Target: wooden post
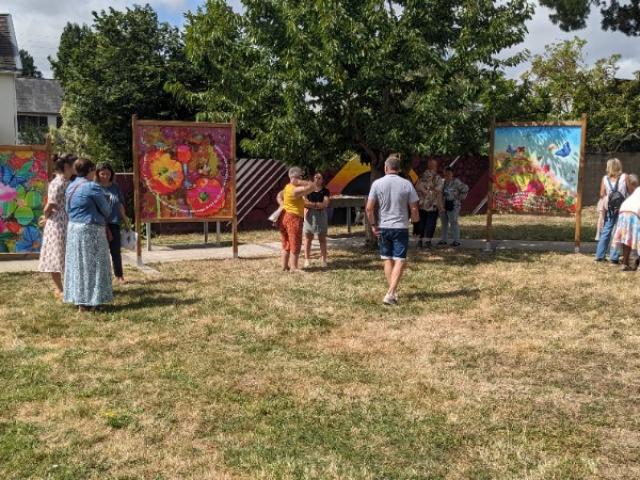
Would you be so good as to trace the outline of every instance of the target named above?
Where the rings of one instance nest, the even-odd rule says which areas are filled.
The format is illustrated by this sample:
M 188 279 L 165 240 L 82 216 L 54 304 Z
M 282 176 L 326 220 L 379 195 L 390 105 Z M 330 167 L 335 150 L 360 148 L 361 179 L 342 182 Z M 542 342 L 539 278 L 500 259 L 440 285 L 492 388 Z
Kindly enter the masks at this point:
M 137 265 L 140 266 L 143 264 L 142 259 L 142 232 L 140 194 L 140 178 L 138 152 L 138 146 L 136 132 L 137 115 L 133 113 L 132 118 L 132 161 L 134 173 L 134 207 L 135 229 L 137 235 L 136 240 L 136 253 Z M 150 237 L 150 231 L 147 231 L 147 236 Z
M 47 182 L 49 182 L 52 178 L 53 173 L 52 152 L 52 147 L 51 136 L 49 133 L 46 138 L 45 147 L 46 145 L 47 159 Z
M 489 177 L 488 184 L 487 207 L 486 236 L 486 242 L 485 251 L 490 251 L 492 248 L 491 243 L 493 239 L 492 230 L 492 224 L 494 197 L 493 178 L 495 174 L 494 143 L 495 137 L 495 119 L 492 119 L 490 130 L 489 151 Z
M 587 122 L 587 113 L 583 114 L 581 119 L 582 127 L 579 170 L 578 179 L 578 187 L 576 204 L 575 225 L 575 245 L 574 249 L 575 253 L 580 253 L 581 237 L 582 200 L 583 195 L 586 164 L 585 152 L 586 146 Z
M 208 222 L 203 222 L 204 238 L 204 243 L 207 244 L 208 242 L 209 224 Z
M 146 222 L 146 234 L 147 232 L 146 239 L 146 250 L 150 252 L 152 249 L 151 241 L 152 229 L 152 225 L 150 222 Z
M 233 217 L 232 224 L 232 246 L 233 258 L 237 259 L 239 255 L 238 236 L 237 200 L 236 189 L 236 123 L 237 125 L 236 119 L 232 119 L 232 141 L 231 146 L 232 150 L 231 155 L 232 188 L 233 188 L 232 198 L 233 204 L 232 213 Z
M 220 221 L 217 221 L 216 224 L 216 242 L 219 247 L 221 243 L 221 225 Z
M 351 226 L 351 206 L 347 206 L 346 211 L 346 218 L 348 234 L 351 234 L 352 231 Z

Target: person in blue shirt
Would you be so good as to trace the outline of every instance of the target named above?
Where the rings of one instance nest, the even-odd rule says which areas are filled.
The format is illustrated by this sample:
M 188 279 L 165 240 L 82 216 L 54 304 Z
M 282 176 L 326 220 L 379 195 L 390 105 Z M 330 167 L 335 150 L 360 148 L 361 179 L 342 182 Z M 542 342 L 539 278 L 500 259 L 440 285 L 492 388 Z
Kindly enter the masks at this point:
M 124 283 L 121 250 L 121 222 L 124 221 L 126 226 L 129 222 L 124 206 L 125 202 L 121 190 L 114 181 L 115 177 L 115 172 L 108 162 L 99 163 L 96 170 L 96 181 L 110 193 L 114 202 L 112 206 L 111 213 L 107 220 L 107 233 L 114 274 L 116 278 L 120 283 Z
M 78 306 L 80 311 L 96 308 L 113 300 L 111 276 L 111 269 L 106 231 L 107 220 L 111 213 L 113 200 L 108 192 L 101 186 L 94 182 L 96 170 L 95 165 L 88 159 L 77 159 L 74 164 L 74 169 L 77 176 L 68 186 L 65 193 L 65 204 L 69 219 L 65 257 L 64 294 L 64 301 Z

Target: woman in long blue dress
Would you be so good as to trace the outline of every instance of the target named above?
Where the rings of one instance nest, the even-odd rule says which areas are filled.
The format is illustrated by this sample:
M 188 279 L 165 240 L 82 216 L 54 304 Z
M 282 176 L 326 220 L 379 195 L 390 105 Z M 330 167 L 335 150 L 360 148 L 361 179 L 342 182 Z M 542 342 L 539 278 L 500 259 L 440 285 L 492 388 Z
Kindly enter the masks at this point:
M 95 308 L 112 301 L 113 297 L 111 278 L 111 269 L 106 231 L 107 220 L 111 212 L 111 201 L 110 196 L 103 187 L 94 182 L 96 170 L 95 165 L 88 159 L 79 159 L 73 164 L 77 177 L 66 189 L 65 200 L 69 220 L 67 233 L 66 256 L 64 282 L 64 301 L 78 306 L 80 311 Z

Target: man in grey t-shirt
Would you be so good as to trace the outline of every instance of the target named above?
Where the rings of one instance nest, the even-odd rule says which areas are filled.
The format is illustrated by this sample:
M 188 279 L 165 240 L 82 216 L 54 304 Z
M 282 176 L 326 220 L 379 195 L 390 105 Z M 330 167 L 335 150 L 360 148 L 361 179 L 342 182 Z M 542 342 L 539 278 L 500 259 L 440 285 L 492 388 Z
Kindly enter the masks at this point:
M 385 162 L 385 177 L 374 181 L 371 187 L 366 208 L 368 221 L 379 242 L 380 254 L 384 262 L 384 270 L 389 289 L 383 300 L 384 305 L 394 305 L 398 304 L 397 293 L 397 288 L 404 269 L 409 240 L 409 209 L 411 213 L 411 222 L 415 223 L 419 222 L 418 197 L 417 193 L 411 182 L 399 176 L 401 164 L 398 155 L 390 155 Z M 374 209 L 377 203 L 379 210 L 380 224 L 376 225 Z

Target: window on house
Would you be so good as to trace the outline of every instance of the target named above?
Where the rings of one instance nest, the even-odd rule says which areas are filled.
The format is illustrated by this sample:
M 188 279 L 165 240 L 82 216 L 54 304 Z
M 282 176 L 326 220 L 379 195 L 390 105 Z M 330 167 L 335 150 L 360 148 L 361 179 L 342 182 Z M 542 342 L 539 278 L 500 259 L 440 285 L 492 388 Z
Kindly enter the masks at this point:
M 48 123 L 47 116 L 25 115 L 18 115 L 18 130 L 21 131 L 27 130 L 31 128 L 48 128 Z
M 18 115 L 17 119 L 18 121 L 18 131 L 20 143 L 25 144 L 41 144 L 45 142 L 48 129 L 48 123 L 47 116 L 29 115 Z

